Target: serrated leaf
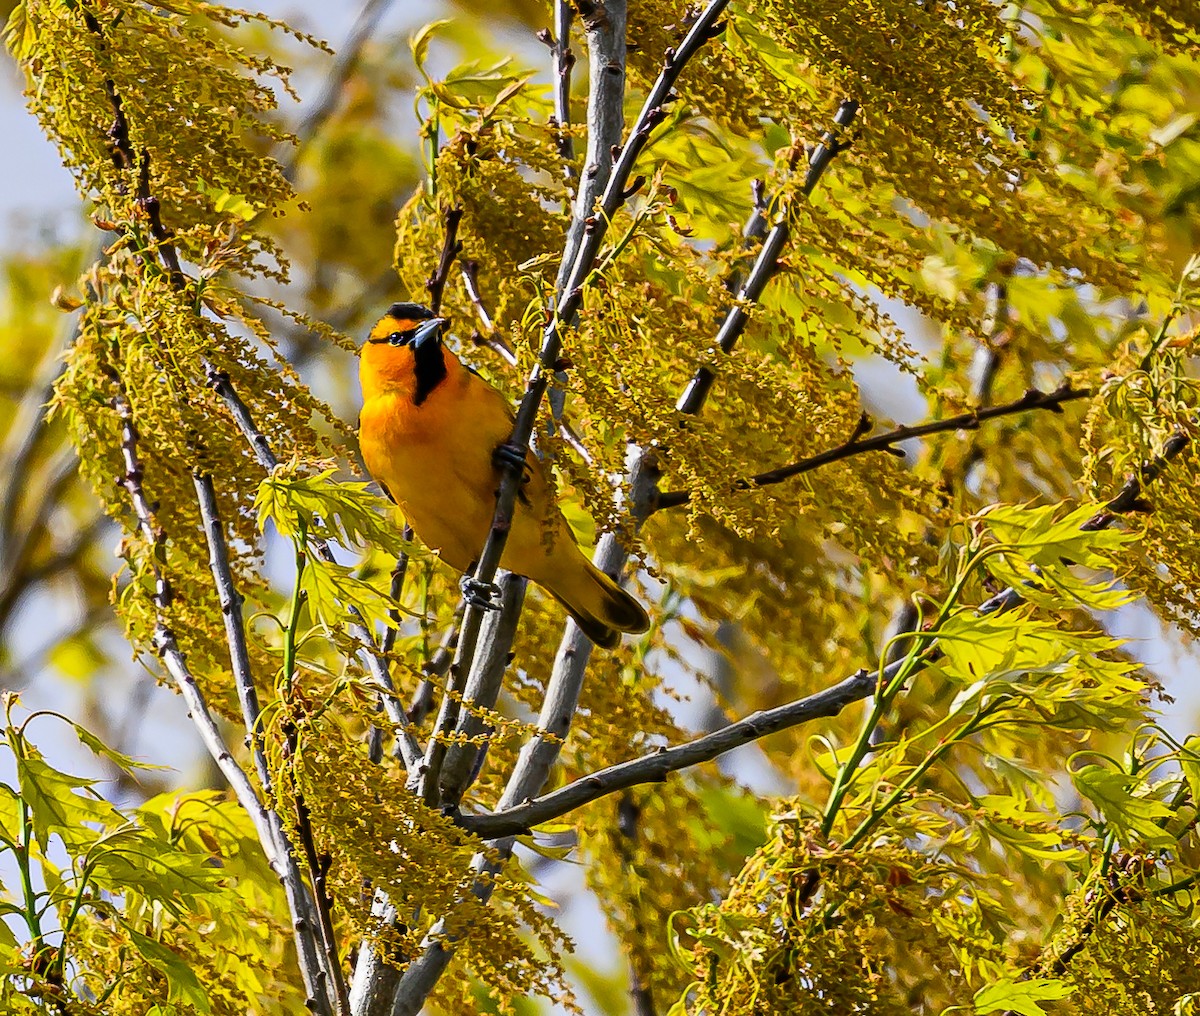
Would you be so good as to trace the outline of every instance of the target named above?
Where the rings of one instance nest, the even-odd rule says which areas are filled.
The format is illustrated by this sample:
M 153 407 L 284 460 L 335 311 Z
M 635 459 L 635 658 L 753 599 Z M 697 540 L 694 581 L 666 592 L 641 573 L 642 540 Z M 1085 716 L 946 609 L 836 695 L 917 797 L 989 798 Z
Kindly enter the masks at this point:
M 297 539 L 303 526 L 309 537 L 323 537 L 348 546 L 371 547 L 383 550 L 394 556 L 404 553 L 418 557 L 425 556 L 415 545 L 404 539 L 401 531 L 391 518 L 393 507 L 386 499 L 370 490 L 368 483 L 357 481 L 337 481 L 332 478 L 336 470 L 328 469 L 309 476 L 296 475 L 302 467 L 296 459 L 278 468 L 260 484 L 255 500 L 259 529 L 270 519 L 282 537 Z
M 196 974 L 180 956 L 167 946 L 126 926 L 124 927 L 137 951 L 167 978 L 168 986 L 168 996 L 171 1001 L 189 1004 L 201 1013 L 210 1013 L 212 1009 L 211 1003 Z
M 986 986 L 978 991 L 973 998 L 974 1010 L 981 1015 L 1002 1010 L 1010 1010 L 1023 1016 L 1043 1016 L 1046 1010 L 1038 1003 L 1045 1001 L 1056 1001 L 1068 997 L 1075 991 L 1075 987 L 1059 979 L 1043 978 L 1032 978 L 1025 980 L 1005 979 Z
M 121 824 L 121 815 L 111 804 L 85 792 L 98 781 L 59 772 L 47 764 L 38 750 L 29 745 L 24 753 L 16 758 L 19 792 L 29 808 L 34 835 L 44 852 L 51 834 L 57 833 L 72 847 L 92 842 L 100 835 L 89 828 L 89 823 L 109 827 Z
M 1164 802 L 1134 795 L 1131 790 L 1141 783 L 1136 776 L 1108 769 L 1098 764 L 1089 764 L 1072 773 L 1071 778 L 1079 793 L 1093 803 L 1104 820 L 1117 830 L 1125 834 L 1121 839 L 1128 844 L 1132 840 L 1151 847 L 1169 847 L 1175 844 L 1175 837 L 1166 831 L 1159 823 L 1174 814 Z
M 107 760 L 130 776 L 136 776 L 137 771 L 170 771 L 171 767 L 139 761 L 106 745 L 103 741 L 80 724 L 68 720 L 80 741 L 96 755 Z
M 379 623 L 394 628 L 389 612 L 394 604 L 390 597 L 364 580 L 353 575 L 350 567 L 313 560 L 305 569 L 301 578 L 301 586 L 307 595 L 309 609 L 320 622 L 331 629 L 345 621 L 349 605 L 356 607 L 369 624 Z

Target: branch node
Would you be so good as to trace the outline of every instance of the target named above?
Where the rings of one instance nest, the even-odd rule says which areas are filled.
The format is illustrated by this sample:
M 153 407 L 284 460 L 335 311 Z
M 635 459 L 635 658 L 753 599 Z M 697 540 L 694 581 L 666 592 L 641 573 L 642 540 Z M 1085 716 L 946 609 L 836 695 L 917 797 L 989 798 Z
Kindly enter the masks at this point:
M 638 175 L 630 185 L 626 189 L 622 191 L 621 198 L 622 201 L 627 200 L 639 191 L 646 184 L 646 177 L 643 175 Z

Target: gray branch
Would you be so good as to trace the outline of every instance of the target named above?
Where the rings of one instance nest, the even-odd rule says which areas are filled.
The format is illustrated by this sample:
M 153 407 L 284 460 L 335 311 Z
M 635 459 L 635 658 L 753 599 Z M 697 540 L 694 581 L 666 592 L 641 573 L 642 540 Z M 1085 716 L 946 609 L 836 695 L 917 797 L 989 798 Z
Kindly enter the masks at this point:
M 247 733 L 247 738 L 267 806 L 263 812 L 276 848 L 272 864 L 283 885 L 292 917 L 298 953 L 304 963 L 315 962 L 318 955 L 316 938 L 312 931 L 316 926 L 315 902 L 305 886 L 286 830 L 276 810 L 270 804 L 274 799 L 270 772 L 266 757 L 260 721 L 261 712 L 250 662 L 244 627 L 243 600 L 234 583 L 223 526 L 220 520 L 212 477 L 198 472 L 193 475 L 209 552 L 210 565 L 222 609 L 233 673 Z
M 165 535 L 156 520 L 142 483 L 143 472 L 138 449 L 139 436 L 132 410 L 120 380 L 113 371 L 112 377 L 118 388 L 113 404 L 122 423 L 121 451 L 124 469 L 121 482 L 128 492 L 141 531 L 150 548 L 155 587 L 153 599 L 157 617 L 152 643 L 168 672 L 175 681 L 202 742 L 253 823 L 269 863 L 286 887 L 292 914 L 300 967 L 312 1009 L 326 1016 L 331 1012 L 325 989 L 325 976 L 307 915 L 311 912 L 302 883 L 294 881 L 271 815 L 261 802 L 250 780 L 233 757 L 164 615 L 172 599 L 171 585 L 163 569 Z
M 411 773 L 417 772 L 422 760 L 422 753 L 396 691 L 385 656 L 381 653 L 373 635 L 358 609 L 351 606 L 347 609 L 352 619 L 346 627 L 351 636 L 361 647 L 362 657 L 370 680 L 378 688 L 385 712 L 395 729 L 398 748 L 406 769 Z M 266 437 L 257 426 L 248 408 L 232 385 L 228 376 L 206 361 L 204 365 L 207 383 L 222 398 L 261 466 L 269 473 L 277 467 L 278 461 Z M 332 550 L 324 539 L 313 539 L 312 544 L 316 555 L 325 563 L 336 563 Z
M 532 828 L 615 792 L 643 784 L 663 781 L 670 773 L 708 761 L 736 748 L 817 718 L 836 716 L 848 705 L 869 697 L 878 685 L 878 673 L 861 670 L 832 686 L 816 693 L 772 709 L 759 711 L 695 740 L 605 768 L 573 782 L 549 794 L 488 814 L 461 817 L 460 825 L 484 839 L 521 835 L 529 832 Z M 884 669 L 884 684 L 898 672 L 904 661 L 900 660 Z
M 566 239 L 556 287 L 560 301 L 566 291 L 589 220 L 596 213 L 596 202 L 604 193 L 613 171 L 613 152 L 617 150 L 624 134 L 624 114 L 626 47 L 626 2 L 609 0 L 591 6 L 589 14 L 583 18 L 589 61 L 589 92 L 587 114 L 587 143 L 584 166 Z M 565 126 L 569 121 L 570 60 L 568 64 L 571 11 L 568 4 L 560 0 L 556 4 L 555 83 L 556 115 Z

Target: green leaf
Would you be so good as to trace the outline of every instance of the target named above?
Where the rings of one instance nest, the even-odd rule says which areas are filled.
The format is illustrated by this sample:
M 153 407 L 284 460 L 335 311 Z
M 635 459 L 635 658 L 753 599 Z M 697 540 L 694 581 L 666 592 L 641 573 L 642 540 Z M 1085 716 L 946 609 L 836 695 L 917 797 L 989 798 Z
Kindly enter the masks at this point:
M 20 816 L 19 809 L 19 798 L 16 792 L 6 784 L 0 783 L 0 836 L 15 842 L 19 837 Z
M 350 546 L 379 548 L 395 556 L 404 553 L 419 557 L 426 556 L 415 545 L 404 539 L 401 531 L 392 520 L 394 506 L 381 496 L 373 492 L 364 481 L 339 482 L 333 479 L 335 470 L 331 469 L 309 476 L 294 475 L 301 467 L 297 459 L 280 466 L 260 484 L 255 502 L 260 530 L 270 518 L 283 538 L 298 539 L 302 523 L 310 537 L 322 537 Z
M 96 755 L 108 761 L 130 776 L 136 776 L 137 771 L 170 771 L 171 767 L 153 764 L 139 761 L 106 745 L 103 741 L 80 724 L 68 720 L 80 741 Z
M 34 834 L 44 852 L 51 833 L 58 833 L 72 848 L 93 842 L 98 834 L 88 826 L 96 822 L 107 829 L 120 824 L 123 820 L 119 812 L 110 804 L 85 791 L 98 781 L 59 772 L 48 765 L 36 748 L 28 746 L 24 754 L 16 757 L 19 791 L 29 808 Z
M 345 620 L 348 606 L 353 605 L 360 611 L 369 624 L 377 622 L 390 627 L 395 627 L 388 613 L 394 604 L 389 596 L 369 583 L 353 575 L 351 567 L 312 560 L 302 573 L 301 586 L 306 593 L 310 610 L 327 627 L 337 627 Z
M 1121 840 L 1128 844 L 1130 840 L 1152 847 L 1172 847 L 1177 840 L 1161 826 L 1160 821 L 1169 819 L 1174 812 L 1163 802 L 1135 795 L 1130 791 L 1140 783 L 1138 777 L 1125 773 L 1111 770 L 1097 764 L 1089 764 L 1071 774 L 1072 780 L 1080 794 L 1092 802 L 1106 822 L 1124 835 Z
M 1045 1011 L 1039 1003 L 1045 1001 L 1056 1001 L 1068 997 L 1075 991 L 1075 987 L 1059 979 L 1041 978 L 1031 978 L 1027 980 L 1005 979 L 986 986 L 975 994 L 973 1001 L 977 1013 L 984 1014 L 1004 1010 L 1011 1010 L 1024 1016 L 1043 1016 Z
M 1183 750 L 1179 754 L 1179 762 L 1181 770 L 1188 784 L 1191 794 L 1191 799 L 1194 804 L 1200 805 L 1200 735 L 1191 735 L 1184 741 Z
M 212 866 L 207 855 L 185 853 L 141 828 L 130 826 L 105 840 L 89 853 L 91 879 L 99 888 L 115 893 L 134 891 L 181 918 L 197 898 L 218 896 L 223 890 L 224 871 Z
M 1135 535 L 1114 529 L 1082 530 L 1082 525 L 1103 509 L 1103 504 L 1087 503 L 1063 514 L 1063 507 L 1060 503 L 1045 506 L 995 505 L 980 513 L 980 517 L 1000 543 L 1011 545 L 1027 560 L 1042 567 L 1058 567 L 1064 558 L 1089 567 L 1104 568 L 1111 562 L 1110 553 L 1136 539 Z
M 210 1001 L 197 976 L 182 958 L 167 946 L 125 925 L 125 929 L 138 952 L 167 978 L 169 1001 L 191 1004 L 199 1013 L 209 1013 L 213 1010 Z

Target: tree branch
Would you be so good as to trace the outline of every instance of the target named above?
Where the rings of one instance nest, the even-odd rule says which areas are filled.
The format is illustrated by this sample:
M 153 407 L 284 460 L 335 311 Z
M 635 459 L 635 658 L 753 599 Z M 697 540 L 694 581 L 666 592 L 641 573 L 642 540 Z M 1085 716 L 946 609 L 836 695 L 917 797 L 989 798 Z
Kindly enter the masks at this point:
M 772 709 L 759 711 L 695 740 L 605 768 L 575 781 L 547 795 L 488 814 L 461 816 L 457 821 L 467 831 L 486 839 L 526 834 L 535 827 L 610 794 L 642 784 L 663 781 L 670 773 L 711 760 L 733 749 L 817 718 L 836 716 L 848 705 L 870 696 L 879 683 L 879 673 L 860 670 L 831 687 Z M 897 661 L 883 670 L 884 683 L 897 673 L 904 661 Z
M 668 52 L 663 68 L 618 155 L 601 198 L 599 213 L 583 220 L 582 236 L 563 290 L 563 298 L 545 330 L 538 361 L 531 374 L 515 420 L 510 443 L 523 450 L 528 448 L 539 408 L 552 374 L 560 368 L 561 331 L 573 321 L 582 303 L 583 291 L 609 224 L 627 195 L 625 188 L 641 150 L 645 147 L 653 128 L 665 118 L 664 105 L 671 100 L 671 89 L 687 62 L 718 29 L 716 23 L 728 0 L 713 0 L 690 29 L 677 52 Z M 445 748 L 443 739 L 456 725 L 464 683 L 474 662 L 483 610 L 471 602 L 466 607 L 456 663 L 451 670 L 450 681 L 420 779 L 422 795 L 427 802 L 435 803 L 438 772 Z M 516 465 L 504 469 L 491 528 L 472 578 L 477 586 L 489 587 L 493 584 L 511 525 L 521 471 Z M 608 61 L 596 57 L 593 90 L 599 87 L 604 75 L 615 75 Z M 624 22 L 623 6 L 611 1 L 603 9 L 606 17 Z M 577 217 L 587 188 L 586 172 L 576 213 Z
M 429 294 L 429 307 L 436 315 L 440 309 L 445 286 L 455 259 L 462 249 L 462 242 L 457 240 L 457 232 L 463 213 L 462 207 L 458 206 L 444 210 L 444 220 L 445 230 L 443 246 L 435 271 L 426 281 L 426 288 Z
M 735 481 L 734 490 L 748 490 L 773 485 L 832 463 L 872 451 L 885 451 L 901 457 L 904 453 L 893 446 L 904 441 L 950 431 L 977 429 L 984 421 L 1034 410 L 1061 412 L 1061 404 L 1091 396 L 1092 389 L 1075 389 L 1067 383 L 1049 394 L 1033 388 L 1017 399 L 1005 404 L 978 408 L 955 416 L 918 425 L 903 425 L 871 438 L 862 438 L 871 428 L 871 418 L 864 412 L 852 436 L 838 446 L 816 455 L 807 457 L 789 465 Z M 689 491 L 666 491 L 658 495 L 654 510 L 676 507 L 689 503 L 692 496 Z
M 571 73 L 576 58 L 570 47 L 570 33 L 575 11 L 568 0 L 555 0 L 553 33 L 539 31 L 539 38 L 550 47 L 552 56 L 552 70 L 555 113 L 554 122 L 559 129 L 556 146 L 564 162 L 564 175 L 569 184 L 574 174 L 571 164 L 575 156 L 573 139 L 567 129 L 572 121 L 570 107 Z
M 728 311 L 718 331 L 715 342 L 724 353 L 730 353 L 744 330 L 748 319 L 746 306 L 757 302 L 769 280 L 776 271 L 778 260 L 788 236 L 788 209 L 785 205 L 779 212 L 777 220 L 768 233 L 757 258 L 738 294 L 738 301 Z M 847 98 L 840 105 L 832 126 L 809 156 L 808 168 L 800 193 L 805 199 L 810 196 L 833 159 L 849 144 L 845 137 L 859 110 L 859 102 Z M 691 415 L 699 414 L 715 379 L 715 372 L 707 366 L 700 366 L 677 404 L 678 411 Z M 757 206 L 746 231 L 752 237 L 766 220 Z
M 176 637 L 165 616 L 174 594 L 163 569 L 165 558 L 165 535 L 155 518 L 142 484 L 143 472 L 138 452 L 139 436 L 128 399 L 119 377 L 114 370 L 110 376 L 118 389 L 112 403 L 122 424 L 121 451 L 125 470 L 120 482 L 128 493 L 143 536 L 151 548 L 150 561 L 155 587 L 152 599 L 156 612 L 153 644 L 165 667 L 175 681 L 204 744 L 213 760 L 229 784 L 241 806 L 252 819 L 260 842 L 271 866 L 288 890 L 289 904 L 299 904 L 291 909 L 299 961 L 312 1008 L 324 1014 L 329 1014 L 329 1004 L 322 986 L 324 975 L 307 919 L 308 909 L 294 894 L 301 888 L 290 877 L 289 866 L 269 812 L 260 801 L 249 779 L 225 744 L 217 724 L 177 642 Z
M 234 583 L 223 526 L 219 516 L 212 476 L 196 471 L 193 476 L 210 557 L 210 567 L 221 605 L 234 678 L 247 734 L 247 740 L 266 802 L 274 801 L 274 793 L 262 735 L 261 713 L 245 635 L 242 597 Z M 311 934 L 317 904 L 314 896 L 320 890 L 314 878 L 312 897 L 306 890 L 289 837 L 277 812 L 272 805 L 263 810 L 276 846 L 277 872 L 285 890 L 291 912 L 296 918 L 296 933 L 312 940 L 305 943 L 306 950 L 316 957 L 316 943 Z M 336 953 L 326 956 L 326 970 L 332 970 L 335 989 L 340 975 Z
M 494 322 L 484 303 L 478 280 L 479 263 L 474 260 L 462 261 L 461 272 L 468 295 L 479 317 L 483 331 L 475 330 L 469 338 L 478 345 L 485 346 L 495 352 L 511 366 L 516 366 L 518 361 L 515 353 L 496 332 Z
M 223 526 L 219 516 L 215 490 L 211 475 L 197 471 L 192 473 L 201 515 L 202 525 L 208 546 L 210 567 L 221 606 L 232 669 L 247 735 L 247 744 L 251 751 L 257 774 L 267 800 L 273 799 L 272 781 L 265 751 L 260 720 L 261 711 L 246 640 L 242 608 L 245 601 L 234 583 Z
M 660 781 L 671 772 L 708 761 L 736 747 L 819 717 L 836 715 L 842 708 L 871 694 L 880 679 L 878 674 L 861 670 L 828 688 L 771 710 L 762 711 L 692 741 L 602 769 L 540 798 L 500 805 L 492 814 L 460 816 L 456 819 L 463 828 L 485 839 L 516 836 L 606 795 L 643 783 Z M 1140 467 L 1099 513 L 1080 527 L 1084 532 L 1108 528 L 1120 514 L 1148 510 L 1140 495 L 1145 485 L 1158 478 L 1170 462 L 1188 447 L 1191 439 L 1180 430 L 1167 439 L 1160 454 Z M 975 608 L 980 615 L 1009 611 L 1025 600 L 1017 587 L 1010 587 Z M 906 662 L 902 658 L 882 669 L 882 683 L 886 685 Z M 925 666 L 936 657 L 936 643 L 932 644 Z

